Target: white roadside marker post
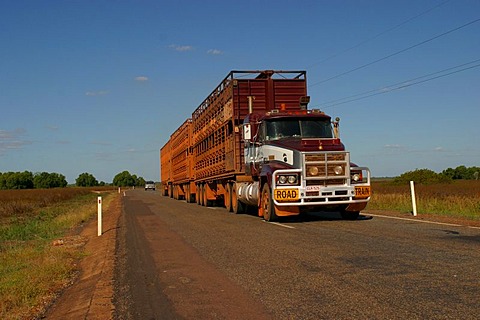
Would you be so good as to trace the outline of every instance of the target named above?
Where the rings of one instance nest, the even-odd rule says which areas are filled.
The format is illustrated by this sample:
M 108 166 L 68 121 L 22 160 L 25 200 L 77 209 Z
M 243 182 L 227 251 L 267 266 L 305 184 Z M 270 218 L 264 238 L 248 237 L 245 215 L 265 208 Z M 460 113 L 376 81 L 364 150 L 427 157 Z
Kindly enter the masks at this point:
M 411 196 L 412 200 L 413 214 L 413 216 L 417 216 L 417 211 L 416 202 L 414 186 L 414 181 L 410 181 Z
M 102 234 L 102 198 L 100 195 L 98 198 L 98 236 L 101 236 Z

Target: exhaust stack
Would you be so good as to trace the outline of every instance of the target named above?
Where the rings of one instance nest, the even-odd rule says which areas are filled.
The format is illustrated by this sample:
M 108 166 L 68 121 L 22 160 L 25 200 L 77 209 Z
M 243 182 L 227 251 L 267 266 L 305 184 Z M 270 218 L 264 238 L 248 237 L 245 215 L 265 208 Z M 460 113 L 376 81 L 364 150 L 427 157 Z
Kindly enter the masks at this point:
M 252 112 L 253 114 L 253 100 L 255 100 L 255 97 L 253 96 L 247 96 L 248 100 L 248 106 L 250 115 Z

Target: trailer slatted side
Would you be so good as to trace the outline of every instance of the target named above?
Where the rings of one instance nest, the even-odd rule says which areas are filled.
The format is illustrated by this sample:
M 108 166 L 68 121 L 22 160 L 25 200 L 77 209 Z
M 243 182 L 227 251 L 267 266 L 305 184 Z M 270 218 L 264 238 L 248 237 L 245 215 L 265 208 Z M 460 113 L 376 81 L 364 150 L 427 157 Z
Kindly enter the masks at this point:
M 191 167 L 193 161 L 191 160 L 192 155 L 190 151 L 192 132 L 192 123 L 191 119 L 187 119 L 171 136 L 170 140 L 171 142 L 172 171 L 172 179 L 174 183 L 183 183 L 190 180 L 194 177 L 192 168 Z
M 230 174 L 235 175 L 244 173 L 243 148 L 239 127 L 249 112 L 249 97 L 254 97 L 254 111 L 265 112 L 276 108 L 280 109 L 282 104 L 288 110 L 298 110 L 300 97 L 306 96 L 306 73 L 302 71 L 232 71 L 199 106 L 192 114 L 193 132 L 193 143 L 195 158 L 195 173 L 196 179 L 207 179 L 222 175 Z
M 161 175 L 160 179 L 161 179 L 162 190 L 164 195 L 169 195 L 169 184 L 170 184 L 172 180 L 171 159 L 171 155 L 170 140 L 161 148 L 160 153 L 160 169 Z

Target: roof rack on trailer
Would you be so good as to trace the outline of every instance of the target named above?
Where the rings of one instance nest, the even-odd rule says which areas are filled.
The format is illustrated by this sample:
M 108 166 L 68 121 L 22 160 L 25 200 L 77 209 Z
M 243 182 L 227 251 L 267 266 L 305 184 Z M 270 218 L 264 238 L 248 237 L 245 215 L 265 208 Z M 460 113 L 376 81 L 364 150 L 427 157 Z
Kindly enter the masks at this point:
M 225 80 L 229 78 L 232 79 L 240 78 L 253 79 L 266 79 L 273 78 L 294 79 L 306 79 L 306 71 L 290 70 L 251 70 L 247 71 L 239 70 L 232 70 L 227 76 Z

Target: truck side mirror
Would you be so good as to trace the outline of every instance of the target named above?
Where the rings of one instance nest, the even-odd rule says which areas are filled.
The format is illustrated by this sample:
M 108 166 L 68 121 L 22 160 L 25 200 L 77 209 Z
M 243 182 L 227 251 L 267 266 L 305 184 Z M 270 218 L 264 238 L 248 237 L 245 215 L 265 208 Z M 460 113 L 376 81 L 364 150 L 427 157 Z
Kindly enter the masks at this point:
M 338 139 L 340 138 L 339 127 L 340 118 L 338 117 L 336 117 L 335 121 L 333 123 L 333 129 L 334 137 Z
M 251 125 L 248 123 L 243 125 L 243 139 L 246 141 L 250 142 L 251 138 Z

